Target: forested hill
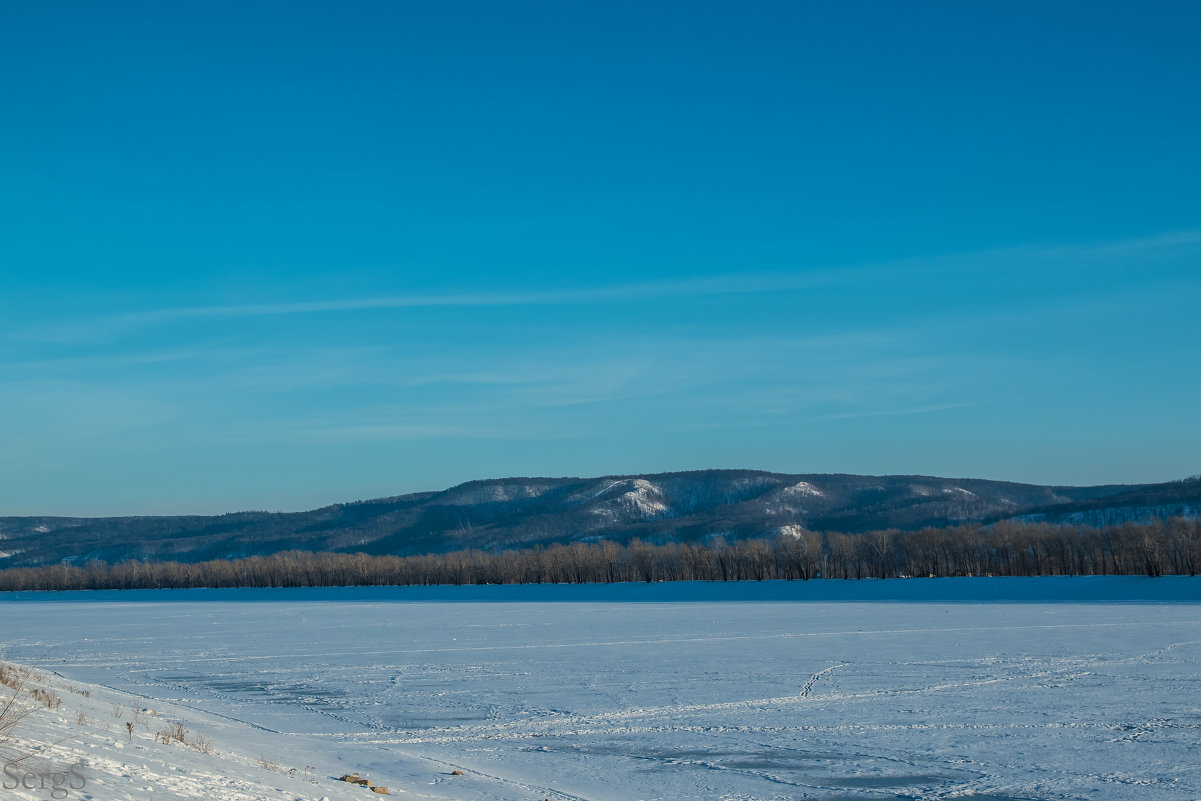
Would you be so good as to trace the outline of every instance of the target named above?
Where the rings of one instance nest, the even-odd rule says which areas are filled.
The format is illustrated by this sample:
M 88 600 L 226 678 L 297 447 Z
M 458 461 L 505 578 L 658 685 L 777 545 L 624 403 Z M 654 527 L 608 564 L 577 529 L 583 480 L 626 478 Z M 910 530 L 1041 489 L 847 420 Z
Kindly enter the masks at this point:
M 906 530 L 1016 518 L 1054 522 L 1102 523 L 1171 515 L 1196 516 L 1201 509 L 1201 478 L 1155 485 L 1078 487 L 1041 486 L 996 481 L 915 476 L 796 475 L 736 470 L 713 470 L 650 475 L 591 478 L 517 478 L 474 481 L 445 490 L 342 504 L 296 513 L 245 512 L 213 516 L 78 518 L 50 517 L 0 517 L 0 566 L 25 566 L 98 559 L 113 563 L 128 559 L 194 561 L 270 554 L 290 550 L 409 555 L 475 548 L 491 550 L 575 542 L 644 540 L 655 543 L 748 539 L 804 529 L 853 533 L 892 528 Z

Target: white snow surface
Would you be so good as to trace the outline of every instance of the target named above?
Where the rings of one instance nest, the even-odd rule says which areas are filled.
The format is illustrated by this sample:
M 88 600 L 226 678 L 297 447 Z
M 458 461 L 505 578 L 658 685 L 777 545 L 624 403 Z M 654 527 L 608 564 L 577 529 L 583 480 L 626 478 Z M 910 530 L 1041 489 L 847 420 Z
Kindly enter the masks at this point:
M 442 499 L 443 504 L 454 506 L 466 506 L 490 503 L 504 503 L 535 498 L 547 492 L 552 486 L 544 484 L 517 482 L 493 483 L 475 484 L 456 488 Z
M 35 665 L 63 705 L 23 720 L 18 747 L 43 749 L 28 763 L 45 772 L 77 768 L 87 783 L 64 797 L 91 799 L 370 799 L 378 796 L 333 778 L 356 771 L 407 799 L 505 800 L 768 799 L 1194 799 L 1201 797 L 1201 579 L 1169 577 L 778 582 L 721 584 L 58 593 L 0 595 L 0 649 L 9 661 Z M 211 755 L 152 740 L 164 720 L 178 720 L 213 742 Z M 49 791 L 21 789 L 5 776 L 4 798 L 48 798 Z M 133 706 L 148 711 L 127 738 Z M 296 776 L 263 768 L 261 756 Z
M 294 771 L 253 749 L 255 737 L 248 737 L 244 724 L 197 713 L 183 705 L 164 702 L 146 705 L 148 699 L 96 685 L 68 680 L 60 673 L 39 666 L 23 689 L 44 691 L 54 704 L 52 708 L 34 703 L 25 706 L 33 711 L 21 720 L 14 736 L 0 744 L 0 797 L 20 799 L 150 799 L 154 801 L 205 799 L 212 801 L 258 801 L 262 799 L 326 799 L 330 801 L 351 801 L 364 798 L 364 790 L 315 772 L 315 766 L 302 764 Z M 174 722 L 184 724 L 188 744 L 160 742 L 156 735 Z M 7 701 L 12 690 L 2 686 L 0 696 Z
M 785 494 L 809 497 L 824 497 L 825 493 L 809 482 L 801 481 L 794 485 L 786 487 L 781 491 Z
M 625 491 L 603 501 L 590 511 L 593 515 L 609 520 L 630 519 L 648 519 L 658 517 L 667 512 L 669 507 L 664 503 L 664 495 L 661 489 L 650 481 L 638 478 L 613 482 L 591 497 L 598 498 L 616 489 Z

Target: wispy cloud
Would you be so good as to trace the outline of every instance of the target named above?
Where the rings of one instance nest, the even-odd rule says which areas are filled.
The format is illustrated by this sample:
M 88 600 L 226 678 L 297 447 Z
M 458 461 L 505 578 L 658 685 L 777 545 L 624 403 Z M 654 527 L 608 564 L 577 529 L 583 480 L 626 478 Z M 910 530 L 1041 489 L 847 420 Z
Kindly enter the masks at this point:
M 1051 243 L 836 267 L 811 267 L 769 272 L 732 272 L 706 276 L 548 289 L 526 289 L 462 292 L 371 294 L 331 299 L 303 299 L 278 302 L 174 306 L 99 314 L 91 318 L 46 321 L 14 335 L 19 339 L 63 343 L 97 343 L 128 331 L 195 320 L 244 319 L 411 309 L 455 309 L 587 305 L 599 305 L 705 297 L 804 292 L 824 288 L 852 288 L 895 283 L 910 285 L 973 273 L 982 275 L 1025 271 L 1039 277 L 1050 273 L 1087 274 L 1089 270 L 1115 265 L 1147 269 L 1150 264 L 1201 255 L 1201 229 L 1190 229 L 1134 239 L 1072 244 Z
M 227 361 L 235 356 L 243 357 L 263 352 L 262 348 L 234 346 L 228 340 L 172 349 L 149 348 L 35 359 L 5 361 L 0 358 L 0 369 L 9 375 L 53 373 L 78 375 L 84 373 L 107 372 L 200 361 Z
M 875 417 L 885 417 L 923 415 L 974 407 L 982 405 L 985 401 L 936 404 L 904 408 L 875 409 L 866 411 L 841 413 L 824 415 L 818 419 L 827 421 L 844 420 Z
M 858 284 L 873 278 L 919 278 L 924 275 L 975 269 L 990 269 L 999 264 L 1021 264 L 1050 262 L 1068 266 L 1100 258 L 1140 256 L 1197 250 L 1201 243 L 1201 229 L 1191 229 L 1135 239 L 1085 244 L 1045 244 L 833 268 L 810 269 L 784 272 L 736 272 L 702 277 L 547 290 L 417 294 L 361 297 L 332 300 L 180 307 L 137 312 L 120 316 L 125 321 L 149 323 L 192 317 L 251 317 L 411 308 L 518 306 L 594 304 L 700 296 L 792 292 L 834 285 Z
M 575 289 L 420 294 L 354 298 L 336 300 L 169 308 L 121 315 L 122 320 L 148 323 L 193 317 L 251 317 L 410 308 L 529 306 L 606 303 L 680 297 L 798 290 L 827 284 L 840 280 L 836 272 L 824 271 L 819 273 L 795 274 L 738 273 L 692 279 L 643 282 Z
M 981 418 L 995 417 L 1023 386 L 1042 382 L 1068 397 L 1073 388 L 1056 380 L 1084 362 L 1103 364 L 1120 332 L 1124 307 L 1176 311 L 1196 294 L 1196 280 L 1182 267 L 1201 247 L 1201 230 L 1139 240 L 1074 247 L 1047 246 L 798 274 L 741 274 L 549 291 L 417 295 L 268 304 L 183 307 L 101 317 L 81 324 L 144 328 L 126 342 L 80 347 L 10 347 L 0 362 L 0 415 L 11 422 L 7 445 L 14 472 L 24 451 L 64 449 L 104 439 L 151 452 L 172 436 L 187 447 L 258 441 L 317 443 L 413 442 L 432 449 L 438 440 L 555 440 L 573 437 L 670 437 L 682 431 L 751 428 L 787 430 L 830 421 L 882 418 L 933 415 L 979 406 Z M 852 308 L 810 325 L 803 314 L 766 321 L 749 315 L 677 328 L 645 313 L 601 315 L 580 327 L 534 325 L 493 338 L 484 324 L 456 338 L 437 338 L 455 326 L 378 337 L 385 326 L 314 325 L 309 319 L 258 329 L 202 324 L 209 320 L 336 313 L 370 309 L 578 304 L 756 292 L 802 291 L 820 286 L 850 286 L 877 293 L 876 306 L 869 315 Z M 964 269 L 994 270 L 1024 259 L 1028 275 L 1065 265 L 1074 272 L 1061 285 L 1074 287 L 1090 265 L 1170 264 L 1156 286 L 1112 282 L 1093 294 L 1010 295 L 1020 301 L 972 305 L 933 298 L 921 315 L 906 307 L 890 317 L 894 282 L 955 276 Z M 1159 351 L 1178 345 L 1186 357 L 1196 337 L 1157 339 Z M 190 319 L 203 323 L 161 332 L 154 326 Z M 1170 306 L 1160 298 L 1171 291 L 1180 299 Z M 1114 361 L 1113 370 L 1128 369 L 1128 361 Z

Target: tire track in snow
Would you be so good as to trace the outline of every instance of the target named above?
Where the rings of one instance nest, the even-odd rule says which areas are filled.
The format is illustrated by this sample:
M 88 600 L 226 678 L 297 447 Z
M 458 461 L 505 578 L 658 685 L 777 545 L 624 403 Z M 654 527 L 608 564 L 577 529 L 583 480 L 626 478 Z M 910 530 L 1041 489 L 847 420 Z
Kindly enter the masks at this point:
M 824 675 L 829 673 L 839 668 L 848 666 L 849 663 L 840 663 L 828 667 L 813 674 L 804 685 L 798 697 L 809 697 L 812 690 L 817 681 Z
M 839 664 L 824 669 L 813 675 L 799 693 L 793 695 L 712 703 L 635 708 L 590 714 L 565 715 L 537 720 L 521 720 L 502 723 L 429 729 L 406 736 L 380 737 L 374 733 L 350 734 L 348 739 L 370 744 L 426 744 L 491 740 L 508 740 L 575 735 L 596 732 L 604 727 L 611 733 L 623 731 L 634 732 L 649 727 L 637 726 L 638 722 L 662 717 L 675 718 L 702 713 L 733 711 L 769 707 L 785 707 L 805 703 L 863 701 L 889 696 L 920 695 L 980 687 L 995 684 L 1045 679 L 1051 677 L 1068 679 L 1088 675 L 1070 668 L 1044 670 L 904 689 L 873 690 L 862 692 L 829 694 L 818 697 L 811 696 L 812 685 L 822 676 L 846 664 Z M 723 726 L 699 726 L 699 730 L 722 730 Z M 669 727 L 676 730 L 688 728 L 686 723 Z
M 562 799 L 566 801 L 590 801 L 585 797 L 572 794 L 564 791 L 535 786 L 528 783 L 485 772 L 478 769 L 423 754 L 420 758 L 428 762 L 452 769 L 459 770 L 468 775 L 486 779 L 498 783 L 513 786 L 545 798 Z

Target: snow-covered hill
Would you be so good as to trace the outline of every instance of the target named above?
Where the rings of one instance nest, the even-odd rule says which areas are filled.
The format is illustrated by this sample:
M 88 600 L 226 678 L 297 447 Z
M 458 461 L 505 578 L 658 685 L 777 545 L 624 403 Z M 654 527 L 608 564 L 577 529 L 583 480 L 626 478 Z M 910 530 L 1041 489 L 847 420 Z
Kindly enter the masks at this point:
M 636 537 L 652 542 L 726 540 L 765 536 L 795 527 L 821 531 L 859 532 L 891 528 L 907 530 L 1020 517 L 1057 522 L 1109 523 L 1145 517 L 1149 508 L 1195 515 L 1201 507 L 1201 480 L 1137 486 L 1058 487 L 983 480 L 909 476 L 797 475 L 740 470 L 707 471 L 591 478 L 513 478 L 470 482 L 442 491 L 341 504 L 299 513 L 244 512 L 210 517 L 131 517 L 90 519 L 45 517 L 0 518 L 0 566 L 18 566 L 101 560 L 113 563 L 128 559 L 195 561 L 263 555 L 289 550 L 411 555 L 472 548 L 491 549 L 604 539 L 627 542 Z

